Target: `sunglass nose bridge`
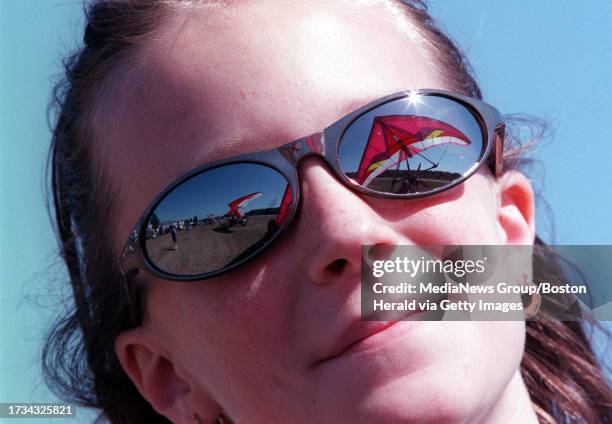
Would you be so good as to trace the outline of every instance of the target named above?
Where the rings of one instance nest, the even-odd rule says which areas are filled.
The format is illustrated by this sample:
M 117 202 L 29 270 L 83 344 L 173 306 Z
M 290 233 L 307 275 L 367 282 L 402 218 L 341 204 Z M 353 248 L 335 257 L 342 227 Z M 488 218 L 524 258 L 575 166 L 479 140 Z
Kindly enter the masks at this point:
M 323 132 L 318 132 L 290 143 L 281 147 L 280 150 L 282 155 L 295 166 L 304 157 L 310 155 L 319 155 L 323 156 L 325 153 L 325 140 Z

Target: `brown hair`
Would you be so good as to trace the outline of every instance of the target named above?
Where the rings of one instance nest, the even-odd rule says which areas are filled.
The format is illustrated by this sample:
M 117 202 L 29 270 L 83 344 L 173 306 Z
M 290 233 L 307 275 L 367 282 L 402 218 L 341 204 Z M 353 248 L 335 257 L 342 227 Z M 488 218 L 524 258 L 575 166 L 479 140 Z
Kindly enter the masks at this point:
M 139 324 L 130 315 L 131 306 L 117 267 L 116 258 L 104 224 L 112 220 L 114 194 L 103 172 L 96 172 L 91 117 L 108 80 L 143 41 L 163 26 L 164 19 L 188 1 L 105 0 L 92 3 L 86 11 L 87 25 L 84 36 L 84 46 L 65 61 L 65 79 L 55 87 L 53 102 L 56 113 L 49 159 L 55 223 L 61 253 L 69 272 L 74 303 L 49 334 L 43 352 L 43 370 L 48 385 L 61 397 L 81 405 L 98 408 L 113 423 L 163 423 L 169 421 L 156 413 L 139 393 L 120 365 L 114 351 L 114 342 L 119 332 Z M 544 314 L 539 320 L 527 322 L 527 340 L 521 371 L 540 423 L 571 422 L 601 423 L 612 422 L 610 385 L 603 375 L 581 322 L 562 322 Z M 423 1 L 405 0 L 398 2 L 432 49 L 437 64 L 444 72 L 447 84 L 456 91 L 477 98 L 482 96 L 464 54 L 436 25 Z M 514 169 L 527 163 L 521 155 L 528 144 L 522 143 L 509 132 L 504 155 L 504 169 Z M 547 246 L 536 237 L 535 260 L 546 263 L 536 268 L 558 273 L 558 266 L 551 261 Z

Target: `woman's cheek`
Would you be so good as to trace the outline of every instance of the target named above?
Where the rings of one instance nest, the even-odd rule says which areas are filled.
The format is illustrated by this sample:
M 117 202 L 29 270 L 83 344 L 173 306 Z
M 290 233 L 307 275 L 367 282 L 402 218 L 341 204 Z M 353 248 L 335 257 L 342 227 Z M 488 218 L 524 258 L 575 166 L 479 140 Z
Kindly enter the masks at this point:
M 408 218 L 395 223 L 396 231 L 400 232 L 416 245 L 436 245 L 499 244 L 500 240 L 496 228 L 494 219 L 491 213 L 483 208 L 479 210 L 473 207 L 462 209 L 460 204 L 454 203 L 451 208 L 445 204 L 421 211 Z
M 398 219 L 394 224 L 395 228 L 417 245 L 499 244 L 501 241 L 497 223 L 497 200 L 486 177 L 477 174 L 459 187 L 460 193 L 452 200 L 436 202 L 435 198 L 431 199 L 426 207 L 418 209 L 404 218 Z
M 524 322 L 498 322 L 465 321 L 461 322 L 449 322 L 431 323 L 436 325 L 433 330 L 432 345 L 427 348 L 429 363 L 427 367 L 430 379 L 421 382 L 421 390 L 428 393 L 431 400 L 438 399 L 440 403 L 434 406 L 438 409 L 456 413 L 458 417 L 467 410 L 481 411 L 500 397 L 504 389 L 519 370 L 524 348 Z M 443 386 L 444 397 L 440 398 L 436 395 Z

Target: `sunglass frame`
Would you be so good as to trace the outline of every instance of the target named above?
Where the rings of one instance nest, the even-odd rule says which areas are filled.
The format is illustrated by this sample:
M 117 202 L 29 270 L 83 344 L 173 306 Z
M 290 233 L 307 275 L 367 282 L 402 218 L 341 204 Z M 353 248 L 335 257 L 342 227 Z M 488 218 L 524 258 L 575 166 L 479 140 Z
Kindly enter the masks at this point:
M 369 103 L 345 116 L 323 130 L 273 149 L 235 156 L 204 164 L 186 173 L 167 186 L 150 204 L 130 232 L 118 258 L 121 274 L 127 276 L 142 268 L 163 279 L 177 281 L 195 281 L 209 279 L 231 271 L 256 257 L 273 243 L 290 225 L 298 208 L 300 196 L 298 173 L 298 164 L 305 157 L 316 155 L 322 157 L 336 175 L 345 185 L 358 192 L 370 196 L 382 198 L 415 199 L 431 196 L 450 189 L 460 184 L 471 176 L 488 160 L 496 177 L 502 174 L 504 127 L 502 116 L 496 108 L 478 99 L 442 90 L 428 89 L 413 89 L 392 94 Z M 163 199 L 177 187 L 192 178 L 202 173 L 219 167 L 238 163 L 251 163 L 271 167 L 285 178 L 292 189 L 292 200 L 289 214 L 273 237 L 243 260 L 214 272 L 186 276 L 168 273 L 157 267 L 150 259 L 146 251 L 146 226 L 152 213 Z M 484 146 L 478 159 L 461 177 L 446 186 L 424 193 L 411 193 L 399 194 L 374 191 L 353 182 L 342 170 L 338 155 L 338 151 L 343 135 L 352 123 L 364 114 L 386 103 L 411 96 L 438 96 L 457 102 L 472 112 L 482 131 Z

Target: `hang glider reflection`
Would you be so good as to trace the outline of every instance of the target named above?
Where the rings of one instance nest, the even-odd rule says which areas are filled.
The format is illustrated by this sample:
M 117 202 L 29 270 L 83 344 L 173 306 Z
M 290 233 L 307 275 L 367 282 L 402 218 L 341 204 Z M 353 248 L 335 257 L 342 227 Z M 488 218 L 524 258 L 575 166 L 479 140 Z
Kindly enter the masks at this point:
M 392 115 L 388 116 L 379 116 L 374 118 L 367 144 L 365 148 L 354 180 L 362 186 L 373 188 L 372 183 L 383 177 L 390 180 L 388 189 L 382 191 L 398 193 L 415 192 L 423 174 L 428 171 L 436 170 L 440 164 L 427 156 L 425 152 L 437 146 L 453 144 L 466 147 L 472 143 L 467 136 L 457 129 L 449 124 L 432 118 L 412 115 Z M 418 160 L 418 167 L 411 169 L 409 158 Z M 406 170 L 399 170 L 402 163 L 406 164 Z M 420 169 L 423 163 L 427 164 L 425 169 Z M 398 182 L 400 186 L 396 188 Z
M 281 226 L 287 217 L 288 217 L 292 200 L 292 190 L 291 186 L 287 183 L 280 205 L 278 214 L 275 221 L 278 226 Z
M 263 195 L 263 192 L 254 192 L 238 198 L 234 200 L 228 204 L 229 210 L 220 220 L 221 227 L 230 227 L 236 225 L 244 225 L 248 222 L 248 218 L 244 212 L 244 208 L 251 202 L 255 199 Z

